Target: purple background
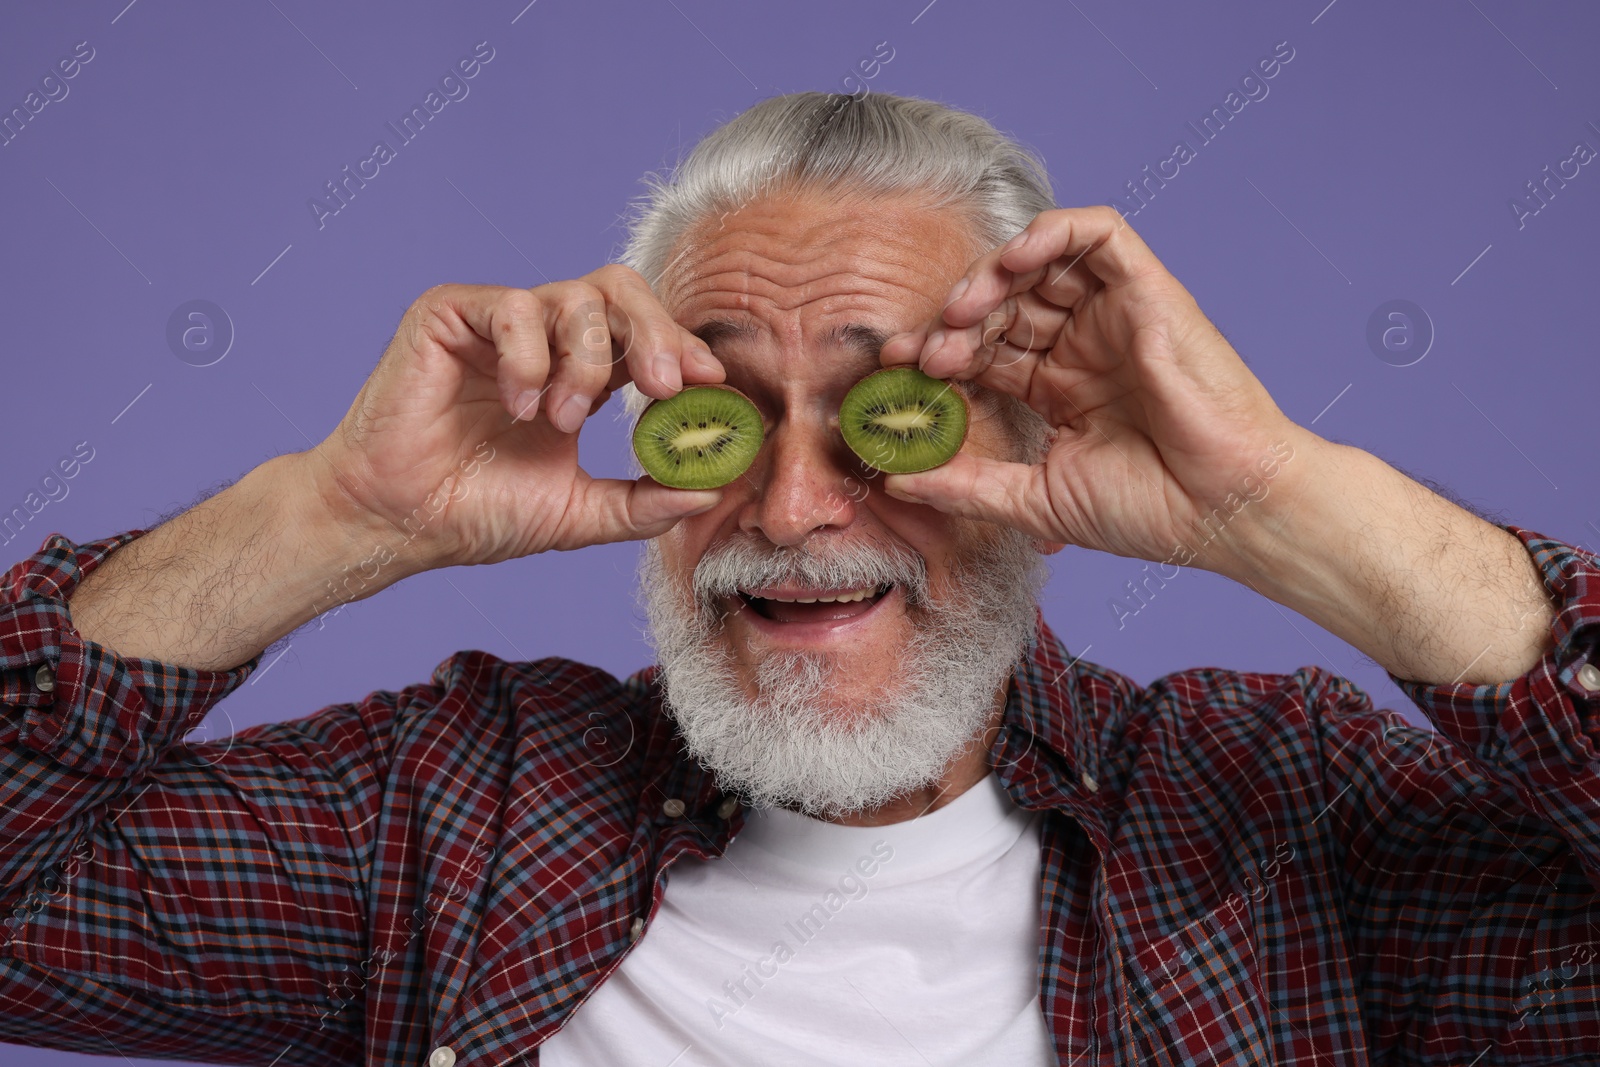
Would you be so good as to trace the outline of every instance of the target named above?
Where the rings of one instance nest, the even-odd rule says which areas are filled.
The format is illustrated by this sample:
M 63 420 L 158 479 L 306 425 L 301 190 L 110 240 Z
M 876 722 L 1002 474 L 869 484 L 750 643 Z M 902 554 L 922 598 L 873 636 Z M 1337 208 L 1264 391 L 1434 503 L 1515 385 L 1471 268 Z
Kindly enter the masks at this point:
M 0 112 L 10 111 L 81 40 L 95 56 L 0 152 L 6 298 L 0 515 L 21 504 L 60 458 L 86 440 L 95 456 L 3 551 L 6 564 L 30 553 L 53 530 L 83 541 L 144 524 L 277 453 L 304 449 L 336 424 L 415 295 L 442 281 L 532 285 L 585 273 L 616 255 L 621 217 L 642 173 L 668 164 L 716 123 L 773 92 L 834 88 L 883 40 L 895 51 L 868 87 L 940 99 L 981 113 L 1044 153 L 1063 204 L 1105 203 L 1180 138 L 1282 40 L 1296 56 L 1132 221 L 1297 421 L 1374 453 L 1527 527 L 1591 547 L 1600 543 L 1594 457 L 1583 427 L 1594 409 L 1595 224 L 1600 218 L 1600 166 L 1588 165 L 1520 228 L 1508 201 L 1581 140 L 1600 148 L 1600 14 L 1579 0 L 1528 7 L 1505 0 L 1396 4 L 1372 1 L 979 3 L 967 0 L 751 5 L 722 0 L 647 0 L 612 6 L 563 0 L 333 5 L 304 0 L 244 4 L 114 0 L 57 10 L 42 4 L 8 10 L 0 48 Z M 625 673 L 647 662 L 632 586 L 634 545 L 418 576 L 298 636 L 211 717 L 214 735 L 422 679 L 453 650 L 478 647 L 509 658 L 562 654 Z M 1072 549 L 1057 557 L 1044 612 L 1072 649 L 1142 680 L 1196 664 L 1281 671 L 1317 662 L 1354 678 L 1383 703 L 1405 700 L 1374 663 L 1312 624 L 1221 578 L 1187 569 L 1120 630 L 1107 603 L 1142 564 Z M 174 308 L 196 298 L 222 306 L 236 335 L 224 359 L 200 368 L 178 359 L 165 337 Z M 1420 304 L 1437 334 L 1424 360 L 1398 368 L 1367 344 L 1367 318 L 1391 298 Z M 413 142 L 401 147 L 387 129 L 481 40 L 495 57 Z M 398 155 L 320 230 L 306 202 L 383 136 Z M 603 415 L 584 432 L 593 472 L 624 471 L 622 427 Z M 100 1060 L 0 1045 L 0 1063 L 63 1067 Z

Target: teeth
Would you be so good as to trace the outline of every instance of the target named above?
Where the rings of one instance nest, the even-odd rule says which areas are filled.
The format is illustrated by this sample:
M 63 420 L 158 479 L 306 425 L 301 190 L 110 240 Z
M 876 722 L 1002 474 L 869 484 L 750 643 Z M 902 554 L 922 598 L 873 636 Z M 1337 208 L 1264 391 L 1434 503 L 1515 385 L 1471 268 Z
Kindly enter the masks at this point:
M 849 603 L 858 602 L 872 595 L 877 591 L 876 587 L 870 587 L 835 595 L 818 597 L 786 598 L 773 597 L 767 598 L 782 603 L 800 603 L 804 604 L 823 603 Z

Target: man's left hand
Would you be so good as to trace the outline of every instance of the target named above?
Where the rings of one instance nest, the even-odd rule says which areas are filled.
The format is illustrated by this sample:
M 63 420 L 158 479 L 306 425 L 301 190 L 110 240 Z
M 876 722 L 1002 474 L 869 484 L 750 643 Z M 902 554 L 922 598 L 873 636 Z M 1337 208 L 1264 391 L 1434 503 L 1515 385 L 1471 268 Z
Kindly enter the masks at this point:
M 1045 212 L 1008 244 L 978 259 L 952 290 L 940 322 L 892 339 L 884 348 L 884 363 L 918 362 L 933 377 L 961 379 L 1024 399 L 1057 430 L 1044 462 L 1032 465 L 985 458 L 966 450 L 944 466 L 917 475 L 892 477 L 884 486 L 892 495 L 921 500 L 948 512 L 1008 524 L 1041 538 L 1138 558 L 1165 559 L 1178 543 L 1193 543 L 1198 522 L 1228 501 L 1259 497 L 1263 462 L 1275 471 L 1303 437 L 1184 288 L 1113 209 L 1094 207 Z
M 1290 421 L 1185 289 L 1113 208 L 1089 207 L 1043 212 L 1013 241 L 979 258 L 952 288 L 940 316 L 922 328 L 891 338 L 882 351 L 884 365 L 916 363 L 934 377 L 961 379 L 1023 399 L 1056 430 L 1043 461 L 1019 464 L 964 451 L 938 469 L 884 479 L 888 494 L 954 514 L 1016 527 L 1045 542 L 1072 544 L 1142 559 L 1188 562 L 1239 580 L 1347 640 L 1399 676 L 1424 681 L 1496 682 L 1526 672 L 1548 647 L 1552 608 L 1532 560 L 1516 537 L 1435 494 L 1366 452 L 1333 444 Z

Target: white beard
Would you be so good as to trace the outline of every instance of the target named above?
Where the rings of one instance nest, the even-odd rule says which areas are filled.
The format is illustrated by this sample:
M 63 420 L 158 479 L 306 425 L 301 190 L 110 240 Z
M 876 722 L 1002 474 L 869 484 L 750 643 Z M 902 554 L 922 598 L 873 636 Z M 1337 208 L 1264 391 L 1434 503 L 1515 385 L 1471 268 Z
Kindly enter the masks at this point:
M 710 549 L 696 567 L 690 590 L 667 574 L 657 542 L 647 542 L 640 568 L 641 594 L 662 672 L 666 712 L 676 722 L 689 754 L 717 775 L 720 786 L 757 807 L 792 807 L 817 817 L 836 818 L 881 806 L 896 797 L 935 784 L 969 746 L 981 743 L 1003 682 L 1011 675 L 1035 632 L 1037 595 L 1047 572 L 1028 536 L 998 527 L 988 543 L 961 561 L 944 601 L 931 600 L 923 559 L 904 547 L 859 544 L 824 553 L 806 548 L 780 548 L 752 535 L 739 535 Z M 792 651 L 768 655 L 756 666 L 756 698 L 746 697 L 725 632 L 718 598 L 737 590 L 787 581 L 834 588 L 859 588 L 892 582 L 899 586 L 915 636 L 901 652 L 898 687 L 886 688 L 866 707 L 840 709 L 831 698 L 838 685 L 833 655 Z

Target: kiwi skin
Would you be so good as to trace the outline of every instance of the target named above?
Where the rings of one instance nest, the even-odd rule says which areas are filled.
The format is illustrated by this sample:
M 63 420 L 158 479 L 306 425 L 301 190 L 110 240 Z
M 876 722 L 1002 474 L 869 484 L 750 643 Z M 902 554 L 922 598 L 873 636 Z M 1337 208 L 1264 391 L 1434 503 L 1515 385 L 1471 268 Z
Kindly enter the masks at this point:
M 964 443 L 970 426 L 970 409 L 966 399 L 950 382 L 928 376 L 915 367 L 906 366 L 881 369 L 869 374 L 852 387 L 841 407 L 840 429 L 848 445 L 866 465 L 886 473 L 909 474 L 938 467 L 956 455 Z M 846 416 L 846 407 L 862 402 L 863 397 L 885 387 L 903 389 L 908 387 L 925 388 L 934 390 L 958 402 L 959 408 L 952 421 L 959 424 L 959 437 L 946 455 L 934 454 L 922 457 L 909 456 L 882 441 L 863 436 Z
M 686 386 L 672 397 L 653 401 L 640 416 L 634 427 L 632 442 L 634 453 L 644 471 L 660 484 L 673 488 L 699 490 L 717 488 L 734 480 L 745 472 L 758 454 L 764 438 L 764 427 L 759 411 L 746 395 L 730 386 L 715 384 Z M 693 471 L 678 470 L 653 452 L 652 447 L 659 448 L 650 426 L 663 415 L 672 415 L 674 408 L 682 406 L 712 391 L 731 394 L 735 404 L 742 405 L 752 430 L 750 438 L 737 442 L 742 459 L 737 459 L 722 471 L 697 470 Z

